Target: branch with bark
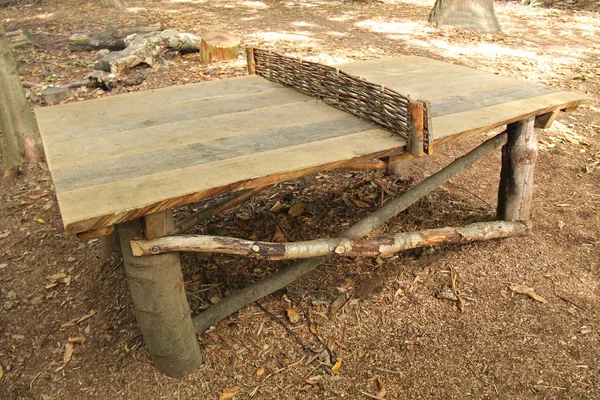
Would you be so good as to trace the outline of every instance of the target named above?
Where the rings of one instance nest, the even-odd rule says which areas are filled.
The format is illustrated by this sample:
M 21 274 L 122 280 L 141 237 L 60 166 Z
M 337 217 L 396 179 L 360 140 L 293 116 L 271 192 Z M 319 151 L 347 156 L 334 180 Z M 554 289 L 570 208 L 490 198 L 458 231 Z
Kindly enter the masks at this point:
M 386 256 L 410 249 L 447 243 L 463 243 L 473 241 L 480 241 L 525 235 L 531 227 L 526 223 L 518 222 L 492 221 L 471 224 L 463 227 L 448 227 L 396 234 L 378 239 L 372 240 L 355 240 L 343 238 L 319 239 L 308 241 L 279 243 L 256 241 L 219 236 L 191 235 L 168 236 L 149 240 L 135 240 L 131 242 L 132 253 L 136 256 L 144 256 L 174 252 L 204 252 L 241 255 L 265 259 L 276 260 L 302 259 L 322 256 L 371 257 Z

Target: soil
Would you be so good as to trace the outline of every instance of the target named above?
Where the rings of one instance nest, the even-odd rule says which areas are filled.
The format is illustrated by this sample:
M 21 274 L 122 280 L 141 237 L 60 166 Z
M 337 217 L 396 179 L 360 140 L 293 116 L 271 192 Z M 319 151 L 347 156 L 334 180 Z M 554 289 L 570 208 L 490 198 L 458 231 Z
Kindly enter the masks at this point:
M 572 113 L 562 114 L 552 128 L 541 133 L 532 214 L 533 232 L 526 237 L 463 245 L 428 248 L 378 260 L 356 258 L 331 261 L 289 287 L 247 307 L 199 338 L 206 365 L 182 380 L 168 379 L 153 368 L 134 318 L 121 261 L 104 259 L 98 240 L 80 241 L 64 232 L 49 173 L 44 165 L 25 165 L 16 181 L 0 191 L 0 399 L 215 399 L 235 393 L 235 399 L 358 399 L 377 398 L 396 399 L 600 399 L 600 104 L 600 10 L 596 1 L 558 1 L 546 8 L 522 6 L 519 2 L 498 2 L 495 10 L 504 33 L 496 35 L 434 30 L 425 23 L 434 0 L 416 0 L 357 3 L 334 1 L 128 0 L 124 11 L 100 5 L 100 1 L 19 2 L 16 7 L 0 9 L 0 21 L 7 30 L 30 28 L 36 45 L 35 51 L 17 53 L 22 80 L 43 85 L 64 85 L 85 79 L 93 62 L 93 53 L 70 53 L 65 40 L 74 32 L 96 33 L 109 27 L 163 22 L 168 28 L 200 34 L 208 30 L 225 30 L 240 36 L 242 44 L 273 48 L 285 53 L 327 63 L 412 54 L 430 57 L 589 95 L 591 102 Z M 247 203 L 214 218 L 197 231 L 268 240 L 279 230 L 288 241 L 330 236 L 379 206 L 381 199 L 396 195 L 486 139 L 484 135 L 444 146 L 432 156 L 412 162 L 411 182 L 386 176 L 381 172 L 331 171 L 276 185 Z M 500 157 L 496 152 L 430 195 L 373 234 L 465 224 L 494 217 Z M 182 263 L 191 306 L 195 313 L 229 293 L 280 268 L 285 263 L 248 260 L 240 257 L 185 254 Z M 146 76 L 139 86 L 120 86 L 109 92 L 84 87 L 75 90 L 73 101 L 246 74 L 241 48 L 238 63 L 201 65 L 197 54 L 164 54 L 159 65 L 133 72 Z M 453 273 L 465 303 L 464 310 L 446 296 Z M 510 290 L 516 283 L 532 287 L 545 303 Z M 288 209 L 300 200 L 308 205 L 303 214 L 291 217 Z M 294 325 L 285 313 L 290 307 L 301 316 Z M 341 358 L 338 374 L 330 367 Z M 182 216 L 197 204 L 176 211 Z M 69 361 L 65 353 L 72 343 L 73 353 Z M 332 351 L 315 358 L 327 346 Z

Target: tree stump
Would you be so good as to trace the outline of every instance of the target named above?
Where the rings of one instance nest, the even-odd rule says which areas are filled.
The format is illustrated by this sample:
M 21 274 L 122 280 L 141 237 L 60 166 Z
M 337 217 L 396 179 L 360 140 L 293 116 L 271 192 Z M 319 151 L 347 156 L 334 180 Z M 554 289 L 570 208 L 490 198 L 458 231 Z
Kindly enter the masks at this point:
M 201 366 L 202 358 L 192 322 L 180 265 L 179 253 L 171 253 L 158 256 L 134 257 L 131 250 L 130 241 L 144 237 L 149 239 L 170 234 L 173 228 L 172 214 L 169 210 L 144 217 L 145 227 L 142 226 L 142 218 L 117 225 L 121 245 L 126 274 L 131 294 L 135 314 L 147 348 L 157 369 L 170 377 L 183 377 Z
M 238 58 L 238 47 L 240 43 L 239 39 L 235 36 L 225 32 L 214 31 L 212 32 L 208 32 L 202 36 L 201 40 L 200 51 L 201 61 L 204 63 L 209 63 L 215 61 L 223 61 L 234 60 Z
M 507 142 L 502 149 L 502 165 L 498 197 L 497 215 L 499 219 L 510 221 L 528 221 L 534 186 L 534 169 L 537 156 L 537 135 L 534 125 L 535 117 L 528 119 L 509 124 L 507 128 L 508 137 Z

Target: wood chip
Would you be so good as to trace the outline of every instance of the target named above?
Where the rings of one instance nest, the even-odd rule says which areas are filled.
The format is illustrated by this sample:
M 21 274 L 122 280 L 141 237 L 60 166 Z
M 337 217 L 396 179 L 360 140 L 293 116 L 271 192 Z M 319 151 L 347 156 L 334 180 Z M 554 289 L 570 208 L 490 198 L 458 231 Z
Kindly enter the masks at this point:
M 330 315 L 334 315 L 338 313 L 338 312 L 346 302 L 346 293 L 342 293 L 333 301 L 330 307 Z
M 295 324 L 299 322 L 300 320 L 300 316 L 293 308 L 289 307 L 286 310 L 287 316 L 289 320 L 292 324 Z
M 277 224 L 275 231 L 274 236 L 273 234 L 272 241 L 275 242 L 285 242 L 286 239 L 283 231 Z
M 339 373 L 340 367 L 341 369 L 342 361 L 343 361 L 342 358 L 337 358 L 337 360 L 334 366 L 331 367 L 331 370 L 334 375 Z
M 304 213 L 304 212 L 306 208 L 306 203 L 300 201 L 296 203 L 289 209 L 288 214 L 293 217 L 296 217 Z
M 230 400 L 234 398 L 237 394 L 239 390 L 239 387 L 235 386 L 236 387 L 231 387 L 224 390 L 221 394 L 219 398 L 219 400 Z
M 74 345 L 72 342 L 68 341 L 65 344 L 65 351 L 63 357 L 63 361 L 65 364 L 69 362 L 72 358 L 74 351 Z

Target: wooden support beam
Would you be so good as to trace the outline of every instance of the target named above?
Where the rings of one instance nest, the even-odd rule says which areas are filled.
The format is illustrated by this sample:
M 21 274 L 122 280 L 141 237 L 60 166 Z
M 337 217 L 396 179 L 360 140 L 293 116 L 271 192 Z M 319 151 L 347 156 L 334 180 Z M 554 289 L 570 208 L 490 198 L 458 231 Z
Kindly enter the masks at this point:
M 537 138 L 537 133 L 534 127 L 535 118 L 531 117 L 528 119 L 509 124 L 507 128 L 508 138 L 506 145 L 502 149 L 502 165 L 499 188 L 497 214 L 498 218 L 507 221 L 528 221 L 534 186 L 534 169 L 538 151 Z
M 112 234 L 115 229 L 114 225 L 110 225 L 110 226 L 101 227 L 93 230 L 81 232 L 76 234 L 77 238 L 81 240 L 87 240 L 95 238 L 97 238 L 105 236 Z
M 424 121 L 425 115 L 423 102 L 417 101 L 411 101 L 409 104 L 409 119 L 408 150 L 410 154 L 416 157 L 422 157 L 424 154 Z
M 384 207 L 372 213 L 336 236 L 341 238 L 360 239 L 374 230 L 459 173 L 471 167 L 484 156 L 491 151 L 503 145 L 506 141 L 506 131 L 487 141 L 467 154 L 457 159 L 449 165 L 435 174 L 429 177 L 408 191 L 387 203 Z M 192 319 L 197 332 L 202 333 L 222 319 L 238 311 L 244 307 L 284 287 L 317 268 L 322 263 L 327 260 L 330 256 L 322 256 L 295 262 L 285 268 L 226 297 L 197 316 Z
M 410 249 L 447 243 L 463 243 L 473 241 L 480 241 L 525 235 L 530 228 L 523 222 L 491 221 L 471 224 L 463 227 L 448 227 L 412 232 L 400 233 L 373 240 L 353 240 L 346 238 L 316 239 L 310 241 L 279 243 L 255 241 L 219 236 L 191 235 L 169 236 L 143 241 L 138 240 L 130 242 L 134 256 L 145 256 L 175 252 L 202 252 L 226 254 L 233 254 L 272 260 L 280 260 L 301 259 L 324 256 L 365 257 L 374 257 L 390 255 Z
M 250 47 L 246 49 L 247 65 L 247 67 L 249 75 L 253 75 L 256 74 L 256 68 L 254 54 L 254 48 Z
M 342 166 L 341 169 L 356 170 L 383 170 L 387 169 L 388 165 L 387 163 L 383 161 L 378 159 L 369 160 L 350 162 Z
M 559 110 L 555 110 L 550 112 L 539 115 L 535 117 L 535 121 L 534 126 L 535 128 L 546 129 L 550 128 L 552 124 L 561 111 Z
M 147 348 L 157 369 L 170 377 L 182 377 L 192 372 L 202 364 L 202 358 L 190 315 L 190 309 L 186 296 L 180 264 L 179 253 L 172 253 L 150 257 L 134 257 L 129 244 L 131 240 L 164 236 L 171 232 L 165 230 L 171 223 L 172 216 L 170 212 L 161 212 L 144 218 L 126 222 L 118 225 L 118 231 L 121 243 L 126 274 L 131 294 L 135 314 Z M 145 222 L 146 236 L 144 232 L 143 221 Z

